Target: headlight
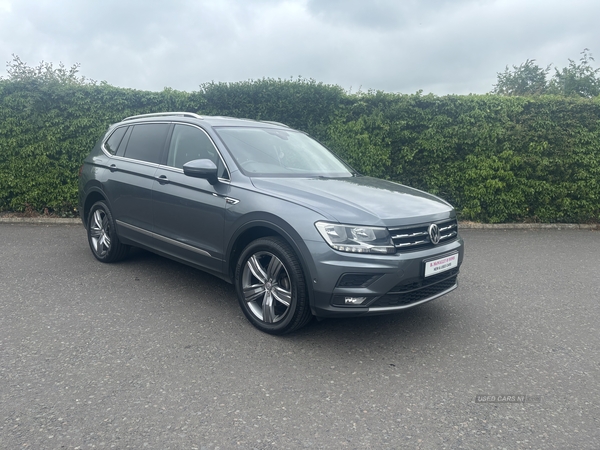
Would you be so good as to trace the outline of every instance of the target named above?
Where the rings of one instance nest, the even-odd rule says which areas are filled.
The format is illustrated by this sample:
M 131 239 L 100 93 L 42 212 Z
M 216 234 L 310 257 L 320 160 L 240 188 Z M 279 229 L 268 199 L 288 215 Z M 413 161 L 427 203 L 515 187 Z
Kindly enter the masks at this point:
M 314 224 L 321 235 L 332 248 L 339 251 L 355 253 L 366 253 L 389 254 L 395 253 L 395 248 L 387 228 L 358 226 L 335 224 L 324 222 L 318 222 Z

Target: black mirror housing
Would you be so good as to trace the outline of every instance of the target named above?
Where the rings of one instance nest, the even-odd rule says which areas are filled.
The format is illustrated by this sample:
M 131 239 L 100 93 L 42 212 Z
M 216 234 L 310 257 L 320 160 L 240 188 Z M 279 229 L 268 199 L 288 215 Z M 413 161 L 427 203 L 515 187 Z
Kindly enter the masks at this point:
M 216 184 L 218 181 L 217 170 L 218 172 L 217 166 L 211 160 L 207 159 L 199 159 L 197 160 L 193 160 L 188 162 L 183 165 L 183 170 L 184 174 L 191 177 L 200 178 L 206 179 L 210 184 Z

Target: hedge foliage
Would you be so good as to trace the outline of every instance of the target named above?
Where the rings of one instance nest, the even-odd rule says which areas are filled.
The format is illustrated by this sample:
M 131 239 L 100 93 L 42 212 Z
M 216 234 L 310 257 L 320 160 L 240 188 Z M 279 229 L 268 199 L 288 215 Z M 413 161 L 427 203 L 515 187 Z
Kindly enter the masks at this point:
M 327 145 L 362 173 L 396 181 L 437 194 L 454 204 L 462 219 L 493 223 L 518 221 L 565 222 L 598 222 L 600 218 L 600 98 L 582 99 L 551 96 L 521 97 L 503 97 L 495 95 L 440 96 L 416 94 L 406 95 L 377 92 L 350 94 L 339 87 L 304 79 L 290 80 L 267 79 L 235 83 L 205 83 L 198 91 L 189 93 L 167 89 L 157 92 L 124 89 L 71 77 L 58 78 L 29 76 L 0 80 L 0 211 L 46 210 L 62 215 L 74 215 L 77 203 L 77 172 L 84 158 L 109 125 L 129 115 L 161 111 L 183 111 L 278 121 L 308 132 Z

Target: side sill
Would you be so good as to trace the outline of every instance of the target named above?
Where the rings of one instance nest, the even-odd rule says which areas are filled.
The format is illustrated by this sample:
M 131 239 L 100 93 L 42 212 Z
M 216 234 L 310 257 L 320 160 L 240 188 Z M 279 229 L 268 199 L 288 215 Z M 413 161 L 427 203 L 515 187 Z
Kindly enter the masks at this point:
M 210 253 L 206 251 L 190 245 L 174 240 L 152 232 L 146 230 L 117 220 L 117 225 L 131 230 L 136 232 L 167 243 L 172 245 L 177 246 L 186 250 L 194 252 L 204 256 L 213 257 Z

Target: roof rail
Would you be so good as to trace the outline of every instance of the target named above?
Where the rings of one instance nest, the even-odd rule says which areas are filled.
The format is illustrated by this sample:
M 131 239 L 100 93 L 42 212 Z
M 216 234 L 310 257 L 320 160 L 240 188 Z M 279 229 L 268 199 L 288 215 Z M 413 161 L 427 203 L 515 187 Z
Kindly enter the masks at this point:
M 280 122 L 265 120 L 260 121 L 264 123 L 276 125 L 288 128 L 290 128 L 289 126 L 283 123 Z
M 177 116 L 190 117 L 200 119 L 203 117 L 195 113 L 185 112 L 162 112 L 160 113 L 155 113 L 136 115 L 128 117 L 122 120 L 123 121 L 131 120 L 141 118 L 157 117 L 172 116 Z

